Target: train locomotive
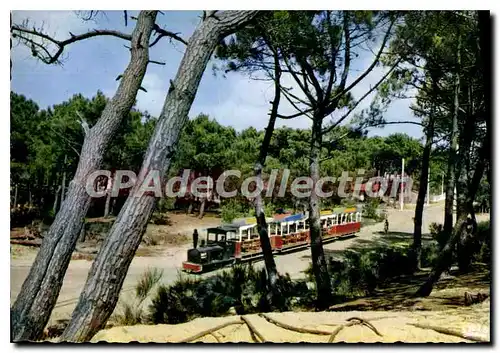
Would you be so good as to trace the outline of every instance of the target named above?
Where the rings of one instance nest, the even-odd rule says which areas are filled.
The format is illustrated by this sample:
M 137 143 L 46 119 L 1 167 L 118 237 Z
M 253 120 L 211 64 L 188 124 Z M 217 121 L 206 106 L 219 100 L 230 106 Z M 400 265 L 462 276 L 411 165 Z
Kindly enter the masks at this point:
M 229 265 L 257 258 L 263 256 L 255 217 L 248 218 L 236 219 L 233 223 L 206 229 L 206 238 L 201 240 L 200 247 L 195 243 L 193 248 L 187 251 L 187 261 L 183 261 L 182 268 L 185 272 L 197 273 L 206 272 Z M 308 247 L 310 242 L 308 214 L 281 214 L 267 219 L 269 237 L 272 249 L 275 254 L 279 254 L 298 249 Z M 359 208 L 352 207 L 321 211 L 320 219 L 322 230 L 322 241 L 326 243 L 341 238 L 353 236 L 361 230 L 361 212 Z

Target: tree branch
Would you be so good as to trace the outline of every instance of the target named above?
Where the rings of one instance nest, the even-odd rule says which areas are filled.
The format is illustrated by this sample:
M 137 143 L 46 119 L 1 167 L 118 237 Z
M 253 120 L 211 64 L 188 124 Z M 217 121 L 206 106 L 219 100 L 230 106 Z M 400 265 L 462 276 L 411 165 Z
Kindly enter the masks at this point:
M 17 25 L 12 26 L 13 35 L 32 45 L 33 56 L 36 56 L 46 64 L 52 64 L 57 62 L 64 49 L 64 47 L 75 42 L 98 36 L 111 36 L 131 41 L 132 37 L 130 34 L 126 34 L 115 30 L 100 30 L 96 29 L 79 35 L 75 35 L 70 32 L 70 38 L 60 41 L 42 32 L 35 29 L 29 29 L 25 27 Z M 31 38 L 21 35 L 23 34 L 27 34 L 44 39 L 52 43 L 59 48 L 53 56 L 42 44 L 36 42 Z M 37 51 L 33 51 L 33 44 L 45 50 L 46 56 L 40 56 Z
M 394 22 L 395 21 L 391 21 L 391 23 L 385 35 L 379 51 L 376 56 L 372 63 L 362 75 L 361 75 L 353 82 L 346 88 L 341 90 L 337 93 L 333 99 L 334 101 L 339 98 L 337 97 L 341 97 L 351 90 L 354 87 L 370 73 L 377 64 L 378 63 L 384 48 L 390 36 L 390 33 L 392 29 Z
M 290 73 L 301 89 L 306 95 L 307 97 L 313 104 L 316 103 L 316 99 L 313 97 L 308 88 L 304 86 L 298 77 L 297 74 L 292 68 L 286 56 L 283 57 L 285 64 L 290 72 Z
M 171 32 L 161 28 L 158 24 L 154 24 L 154 30 L 157 35 L 158 33 L 158 35 L 155 39 L 150 45 L 150 47 L 151 47 L 158 43 L 159 40 L 164 37 L 168 37 L 172 40 L 173 39 L 180 42 L 185 45 L 187 45 L 187 41 L 180 37 L 178 33 Z
M 362 96 L 349 110 L 349 111 L 342 116 L 339 120 L 324 130 L 323 129 L 323 133 L 327 133 L 337 126 L 350 115 L 355 108 L 370 94 L 383 82 L 396 67 L 400 63 L 401 59 L 399 59 L 384 75 L 381 79 Z
M 345 10 L 344 15 L 344 21 L 343 27 L 345 35 L 345 40 L 346 42 L 345 47 L 344 64 L 344 68 L 343 72 L 341 76 L 341 81 L 339 85 L 339 92 L 338 94 L 336 94 L 332 101 L 332 106 L 336 108 L 340 99 L 347 91 L 345 93 L 344 91 L 348 75 L 350 66 L 350 40 L 349 23 L 348 14 Z M 329 84 L 330 93 L 331 91 L 330 82 Z M 341 95 L 340 93 L 343 92 Z

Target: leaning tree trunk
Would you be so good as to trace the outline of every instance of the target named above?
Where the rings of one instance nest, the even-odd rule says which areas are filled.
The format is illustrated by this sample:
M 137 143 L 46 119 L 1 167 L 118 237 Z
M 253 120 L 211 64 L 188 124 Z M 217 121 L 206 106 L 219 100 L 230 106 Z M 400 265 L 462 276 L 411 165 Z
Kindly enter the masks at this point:
M 61 337 L 61 341 L 88 341 L 99 330 L 103 328 L 115 307 L 130 264 L 139 245 L 156 202 L 154 195 L 147 194 L 135 195 L 140 185 L 150 170 L 158 170 L 162 180 L 172 160 L 182 128 L 188 119 L 188 114 L 206 66 L 216 46 L 220 40 L 257 15 L 258 11 L 227 11 L 220 14 L 212 14 L 206 17 L 195 31 L 190 39 L 176 76 L 171 85 L 144 159 L 136 184 L 120 212 L 108 235 L 105 239 L 91 268 L 87 280 L 69 324 Z
M 447 173 L 446 200 L 445 198 L 445 213 L 443 231 L 450 237 L 453 226 L 453 212 L 454 196 L 456 181 L 456 169 L 458 146 L 459 129 L 458 124 L 459 104 L 460 82 L 460 72 L 456 71 L 454 99 L 452 121 L 452 129 L 450 137 L 450 146 Z M 461 44 L 460 38 L 457 47 L 457 67 L 460 67 L 461 60 L 460 56 Z
M 422 161 L 422 166 L 419 189 L 414 218 L 414 230 L 413 243 L 412 245 L 415 257 L 416 264 L 416 268 L 421 268 L 422 228 L 423 210 L 427 192 L 429 173 L 428 174 L 429 168 L 430 157 L 434 134 L 434 120 L 435 118 L 433 113 L 430 114 L 426 134 L 426 141 L 423 152 Z
M 317 303 L 316 305 L 318 309 L 325 309 L 330 305 L 332 297 L 331 283 L 328 271 L 322 243 L 320 216 L 320 208 L 318 195 L 315 191 L 315 187 L 320 177 L 319 169 L 320 165 L 320 156 L 322 141 L 322 119 L 323 115 L 318 115 L 322 118 L 314 117 L 312 129 L 310 159 L 310 176 L 312 180 L 313 187 L 311 191 L 311 195 L 309 201 L 309 212 L 310 240 L 312 263 L 313 271 L 315 278 L 317 290 Z
M 149 39 L 155 24 L 157 11 L 141 11 L 132 35 L 131 46 L 131 57 L 130 62 L 122 77 L 118 88 L 114 96 L 107 104 L 98 122 L 86 134 L 80 156 L 80 160 L 74 178 L 69 184 L 65 202 L 61 206 L 53 223 L 45 237 L 32 267 L 11 310 L 12 336 L 14 341 L 35 340 L 41 337 L 44 328 L 47 323 L 58 296 L 70 259 L 80 233 L 84 218 L 90 205 L 90 198 L 85 187 L 89 175 L 100 168 L 105 151 L 125 116 L 129 113 L 134 103 L 149 61 Z
M 278 274 L 273 254 L 268 232 L 268 227 L 264 210 L 263 203 L 262 193 L 258 193 L 255 199 L 255 212 L 260 241 L 264 259 L 269 287 L 268 300 L 272 305 L 276 300 L 281 298 L 277 284 L 278 278 Z M 275 89 L 269 121 L 261 147 L 259 157 L 255 167 L 255 176 L 258 184 L 263 185 L 262 176 L 262 170 L 264 166 L 276 122 L 281 94 L 280 87 L 281 70 L 276 51 L 274 54 L 275 68 Z
M 452 234 L 448 239 L 446 244 L 440 253 L 435 266 L 425 283 L 420 288 L 415 295 L 423 297 L 431 294 L 434 285 L 439 279 L 441 275 L 449 266 L 455 246 L 461 237 L 462 233 L 465 229 L 464 225 L 466 221 L 468 214 L 473 214 L 474 210 L 470 208 L 473 202 L 481 180 L 483 176 L 486 163 L 489 158 L 489 145 L 488 138 L 486 138 L 481 149 L 472 180 L 469 186 L 466 201 L 463 205 L 467 208 L 461 212 L 461 218 L 457 220 Z

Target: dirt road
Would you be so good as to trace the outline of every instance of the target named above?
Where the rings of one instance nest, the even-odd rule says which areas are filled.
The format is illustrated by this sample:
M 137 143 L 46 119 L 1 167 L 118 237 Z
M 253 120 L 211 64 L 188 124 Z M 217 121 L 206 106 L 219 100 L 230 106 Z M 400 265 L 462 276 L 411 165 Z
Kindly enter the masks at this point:
M 186 252 L 190 244 L 178 246 L 164 250 L 162 256 L 152 257 L 136 257 L 130 265 L 121 294 L 121 299 L 131 294 L 134 287 L 140 277 L 147 268 L 155 267 L 163 270 L 163 277 L 162 282 L 168 284 L 176 280 L 180 274 L 179 267 L 186 257 Z M 50 321 L 63 318 L 69 318 L 85 282 L 91 265 L 91 261 L 81 260 L 72 260 L 65 277 L 63 286 L 55 308 Z M 356 237 L 337 241 L 324 245 L 325 252 L 335 255 L 348 248 L 364 246 L 374 241 L 386 241 L 378 234 L 383 228 L 383 224 L 379 223 L 374 225 L 363 227 Z M 414 210 L 390 210 L 389 215 L 389 230 L 393 236 L 391 240 L 398 239 L 410 242 L 413 229 Z M 309 248 L 301 251 L 275 257 L 278 270 L 282 273 L 289 273 L 292 278 L 297 278 L 303 276 L 303 272 L 310 264 L 310 253 Z M 11 303 L 17 296 L 23 282 L 28 273 L 34 256 L 11 260 Z M 437 204 L 426 207 L 424 211 L 423 232 L 427 233 L 430 222 L 442 222 L 443 214 L 443 204 Z M 263 261 L 255 262 L 256 267 L 263 267 Z M 488 219 L 487 215 L 479 217 L 479 220 Z M 203 275 L 208 276 L 214 272 Z

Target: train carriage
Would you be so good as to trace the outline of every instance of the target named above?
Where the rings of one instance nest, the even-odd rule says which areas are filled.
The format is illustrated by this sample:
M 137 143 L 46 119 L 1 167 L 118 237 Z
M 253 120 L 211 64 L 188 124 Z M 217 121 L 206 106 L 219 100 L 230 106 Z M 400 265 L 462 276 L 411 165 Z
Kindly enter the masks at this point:
M 198 273 L 208 271 L 228 265 L 262 256 L 262 251 L 255 217 L 248 218 L 236 219 L 233 223 L 206 229 L 206 242 L 203 238 L 200 246 L 188 250 L 187 261 L 183 262 L 183 271 Z M 307 214 L 276 215 L 272 218 L 267 218 L 268 233 L 272 250 L 277 254 L 291 250 L 310 246 L 309 219 Z M 342 237 L 355 235 L 361 229 L 361 213 L 359 208 L 339 208 L 332 210 L 322 211 L 320 215 L 320 222 L 322 230 L 322 238 L 324 243 L 329 242 Z

